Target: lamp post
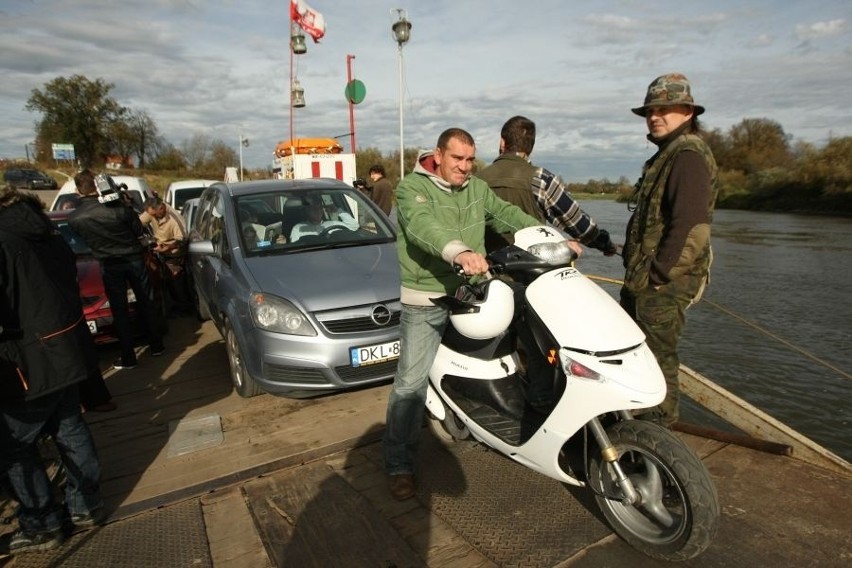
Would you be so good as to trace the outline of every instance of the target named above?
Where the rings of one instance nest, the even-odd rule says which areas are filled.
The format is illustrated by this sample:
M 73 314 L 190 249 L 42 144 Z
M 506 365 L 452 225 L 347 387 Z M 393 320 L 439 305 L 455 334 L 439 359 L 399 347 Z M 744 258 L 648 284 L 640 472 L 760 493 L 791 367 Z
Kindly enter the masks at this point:
M 404 138 L 403 115 L 403 45 L 409 41 L 412 24 L 406 19 L 406 15 L 404 9 L 397 9 L 398 20 L 392 26 L 392 30 L 395 40 L 398 44 L 399 56 L 399 124 L 400 149 L 400 180 L 404 175 Z
M 239 164 L 240 168 L 239 175 L 239 180 L 243 182 L 243 153 L 242 149 L 249 146 L 249 140 L 246 138 L 244 138 L 241 133 L 239 136 Z

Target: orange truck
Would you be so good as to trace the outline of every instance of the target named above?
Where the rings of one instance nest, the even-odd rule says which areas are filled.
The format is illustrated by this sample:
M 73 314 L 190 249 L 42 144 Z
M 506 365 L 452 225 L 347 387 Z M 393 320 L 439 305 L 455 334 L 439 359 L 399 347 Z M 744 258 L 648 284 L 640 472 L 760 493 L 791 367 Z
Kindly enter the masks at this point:
M 299 138 L 279 142 L 274 151 L 273 164 L 273 177 L 277 179 L 295 179 L 328 178 L 337 179 L 351 185 L 355 179 L 356 173 L 355 153 L 344 153 L 342 145 L 335 138 Z

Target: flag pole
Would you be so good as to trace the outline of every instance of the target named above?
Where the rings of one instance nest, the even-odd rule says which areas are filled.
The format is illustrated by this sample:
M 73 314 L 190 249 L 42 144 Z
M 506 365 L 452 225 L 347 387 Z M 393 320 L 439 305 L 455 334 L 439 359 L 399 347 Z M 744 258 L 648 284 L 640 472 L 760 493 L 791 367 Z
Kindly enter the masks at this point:
M 294 109 L 293 102 L 294 57 L 292 45 L 289 50 L 289 63 L 290 67 L 289 88 L 288 94 L 289 98 L 289 136 L 291 143 L 291 155 L 292 153 L 292 143 L 294 135 L 294 124 L 293 113 Z M 294 29 L 295 21 L 293 18 L 293 13 L 291 8 L 290 10 L 289 20 L 290 22 L 290 33 L 292 37 Z
M 350 147 L 353 154 L 355 153 L 355 130 L 354 107 L 352 99 L 352 93 L 348 93 L 351 95 L 347 97 L 349 109 L 350 127 Z M 355 56 L 350 54 L 347 57 L 347 84 L 348 86 L 352 85 L 352 62 L 355 58 Z

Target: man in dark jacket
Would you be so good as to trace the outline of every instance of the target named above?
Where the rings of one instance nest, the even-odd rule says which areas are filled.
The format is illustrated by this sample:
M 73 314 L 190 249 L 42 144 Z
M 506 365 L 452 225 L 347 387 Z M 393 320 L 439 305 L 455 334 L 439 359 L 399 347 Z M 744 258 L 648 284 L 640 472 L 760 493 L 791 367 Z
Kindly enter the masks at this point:
M 134 334 L 129 312 L 126 289 L 129 284 L 136 296 L 138 319 L 142 333 L 147 338 L 151 354 L 157 356 L 163 353 L 164 347 L 159 328 L 160 317 L 157 308 L 158 304 L 144 259 L 145 248 L 141 240 L 145 232 L 137 213 L 121 199 L 107 200 L 114 195 L 118 195 L 118 187 L 99 201 L 94 175 L 87 169 L 74 176 L 77 192 L 81 197 L 79 205 L 70 215 L 68 221 L 73 230 L 86 242 L 95 258 L 99 260 L 106 293 L 112 310 L 114 326 L 121 346 L 121 357 L 112 364 L 117 369 L 130 369 L 138 365 L 134 345 Z
M 56 548 L 64 541 L 63 525 L 67 519 L 76 526 L 89 527 L 99 523 L 103 516 L 103 503 L 99 493 L 100 466 L 91 434 L 81 414 L 78 384 L 86 380 L 96 362 L 94 347 L 82 310 L 74 254 L 42 210 L 42 204 L 34 197 L 6 188 L 0 190 L 0 406 L 2 413 L 0 424 L 0 461 L 20 505 L 17 513 L 19 530 L 4 541 L 0 547 L 11 554 Z M 36 444 L 45 433 L 53 436 L 59 448 L 67 476 L 65 509 L 57 502 Z
M 370 178 L 373 183 L 371 191 L 371 198 L 382 210 L 386 215 L 390 215 L 393 205 L 394 188 L 392 184 L 386 177 L 385 170 L 382 165 L 376 164 L 371 167 L 369 171 Z
M 560 177 L 546 169 L 532 164 L 530 158 L 536 138 L 536 127 L 534 121 L 522 116 L 513 116 L 502 126 L 499 155 L 492 164 L 475 175 L 486 181 L 495 193 L 503 199 L 518 206 L 527 213 L 562 230 L 586 246 L 595 248 L 607 255 L 612 255 L 617 251 L 607 231 L 600 228 L 592 217 L 583 211 L 578 203 L 568 191 L 566 185 Z M 489 252 L 513 242 L 513 234 L 500 235 L 490 230 L 486 232 L 486 247 Z

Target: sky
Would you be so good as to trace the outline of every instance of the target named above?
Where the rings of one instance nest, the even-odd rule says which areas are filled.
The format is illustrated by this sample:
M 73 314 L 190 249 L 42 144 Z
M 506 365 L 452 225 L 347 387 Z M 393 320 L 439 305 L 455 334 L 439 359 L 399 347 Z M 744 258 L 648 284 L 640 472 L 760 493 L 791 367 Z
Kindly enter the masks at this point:
M 275 145 L 291 137 L 290 80 L 292 72 L 305 90 L 306 107 L 292 109 L 294 137 L 337 137 L 349 152 L 353 121 L 356 148 L 377 148 L 385 155 L 400 148 L 400 102 L 405 148 L 431 149 L 444 129 L 461 126 L 475 136 L 478 158 L 488 163 L 497 156 L 501 125 L 517 113 L 536 121 L 538 137 L 531 160 L 570 181 L 636 179 L 644 161 L 653 153 L 643 120 L 629 111 L 642 103 L 648 84 L 659 75 L 678 71 L 690 78 L 696 103 L 705 106 L 704 127 L 725 132 L 746 118 L 774 120 L 796 142 L 805 141 L 822 148 L 831 137 L 852 136 L 852 2 L 848 0 L 717 0 L 713 2 L 660 0 L 602 0 L 582 3 L 565 0 L 311 0 L 307 3 L 326 18 L 326 34 L 318 44 L 307 38 L 307 54 L 289 57 L 289 2 L 276 0 L 0 0 L 0 158 L 23 157 L 41 115 L 23 109 L 32 92 L 57 78 L 78 75 L 115 85 L 110 94 L 123 106 L 150 114 L 164 137 L 177 147 L 197 134 L 224 141 L 238 151 L 241 137 L 249 141 L 242 151 L 244 168 L 269 168 Z M 410 41 L 400 49 L 390 30 L 402 10 L 412 25 Z M 366 86 L 365 100 L 350 109 L 344 94 L 350 75 Z

